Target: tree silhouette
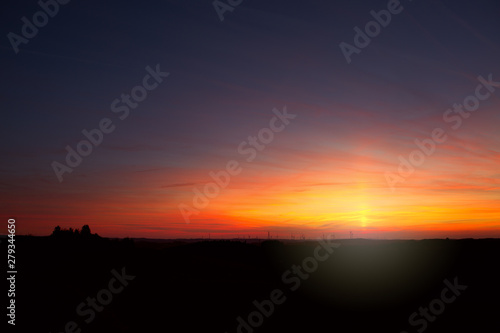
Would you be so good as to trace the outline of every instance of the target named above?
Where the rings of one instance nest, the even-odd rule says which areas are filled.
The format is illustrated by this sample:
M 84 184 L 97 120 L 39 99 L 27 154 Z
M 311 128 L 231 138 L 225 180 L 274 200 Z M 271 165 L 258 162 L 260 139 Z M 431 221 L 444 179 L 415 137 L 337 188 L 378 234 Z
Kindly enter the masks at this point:
M 56 226 L 53 231 L 52 235 L 55 236 L 56 236 L 60 235 L 61 229 L 61 227 L 60 226 Z
M 88 225 L 84 225 L 81 230 L 81 233 L 80 233 L 82 237 L 89 237 L 91 235 L 91 231 L 89 226 Z
M 59 226 L 56 226 L 53 231 L 51 236 L 57 239 L 62 240 L 77 240 L 84 239 L 89 241 L 101 238 L 96 234 L 92 234 L 89 225 L 84 225 L 81 230 L 77 228 L 75 229 L 71 228 L 67 229 L 63 229 Z

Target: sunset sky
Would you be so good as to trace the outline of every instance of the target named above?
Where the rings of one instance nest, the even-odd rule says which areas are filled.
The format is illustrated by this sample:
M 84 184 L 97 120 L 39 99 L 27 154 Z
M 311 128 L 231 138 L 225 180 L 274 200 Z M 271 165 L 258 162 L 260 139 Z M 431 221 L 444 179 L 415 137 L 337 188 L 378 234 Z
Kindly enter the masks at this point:
M 500 237 L 500 2 L 493 0 L 468 1 L 404 0 L 387 26 L 347 62 L 339 45 L 343 42 L 354 45 L 355 26 L 364 31 L 366 23 L 375 19 L 369 13 L 387 9 L 388 1 L 284 1 L 245 0 L 220 19 L 211 1 L 175 0 L 136 2 L 110 1 L 72 1 L 60 7 L 58 13 L 15 53 L 6 34 L 21 34 L 23 15 L 30 20 L 40 8 L 36 0 L 3 1 L 0 23 L 4 37 L 0 49 L 2 119 L 1 126 L 1 217 L 16 217 L 18 234 L 49 235 L 55 226 L 78 228 L 88 223 L 93 231 L 107 237 L 185 238 L 208 237 L 267 237 L 267 232 L 282 237 L 303 234 L 310 238 L 333 232 L 337 238 L 360 237 L 375 238 Z M 86 139 L 81 130 L 97 129 L 102 119 L 110 118 L 114 128 L 71 173 L 64 173 L 60 182 L 53 167 L 54 161 L 65 165 L 67 149 Z M 144 77 L 156 69 L 170 74 L 156 81 L 151 76 L 148 84 L 159 83 L 123 120 L 111 104 L 144 83 Z M 231 160 L 241 169 L 202 209 L 193 205 L 195 193 L 214 181 L 209 173 L 223 171 Z M 400 158 L 407 160 L 418 147 L 414 141 L 428 142 L 437 128 L 445 138 L 428 155 L 413 153 L 425 159 L 411 174 L 400 174 Z M 240 153 L 260 131 L 269 142 L 253 156 Z M 476 111 L 453 112 L 454 104 L 479 100 Z M 179 206 L 197 209 L 186 222 Z M 290 119 L 271 121 L 286 109 Z M 269 139 L 270 122 L 280 129 Z M 404 181 L 390 184 L 393 175 Z

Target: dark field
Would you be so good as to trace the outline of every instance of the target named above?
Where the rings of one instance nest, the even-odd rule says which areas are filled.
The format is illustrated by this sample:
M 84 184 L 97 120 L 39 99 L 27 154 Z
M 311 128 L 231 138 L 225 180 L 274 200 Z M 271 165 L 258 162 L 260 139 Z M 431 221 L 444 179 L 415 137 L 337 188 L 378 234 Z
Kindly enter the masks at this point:
M 18 271 L 16 285 L 16 329 L 20 332 L 316 332 L 497 332 L 499 327 L 499 265 L 500 241 L 495 239 L 396 241 L 368 240 L 336 240 L 340 247 L 330 246 L 332 241 L 325 241 L 322 246 L 316 241 L 221 241 L 168 241 L 85 239 L 68 240 L 49 237 L 18 237 L 16 241 L 16 259 Z

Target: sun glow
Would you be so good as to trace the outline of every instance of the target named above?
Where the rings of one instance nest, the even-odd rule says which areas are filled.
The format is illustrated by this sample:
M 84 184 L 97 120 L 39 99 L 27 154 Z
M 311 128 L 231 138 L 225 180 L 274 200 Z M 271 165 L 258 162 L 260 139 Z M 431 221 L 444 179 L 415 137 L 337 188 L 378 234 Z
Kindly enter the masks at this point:
M 361 228 L 362 226 L 363 228 L 367 226 L 369 222 L 368 213 L 372 210 L 370 209 L 365 209 L 358 212 L 359 216 L 359 220 L 361 224 Z

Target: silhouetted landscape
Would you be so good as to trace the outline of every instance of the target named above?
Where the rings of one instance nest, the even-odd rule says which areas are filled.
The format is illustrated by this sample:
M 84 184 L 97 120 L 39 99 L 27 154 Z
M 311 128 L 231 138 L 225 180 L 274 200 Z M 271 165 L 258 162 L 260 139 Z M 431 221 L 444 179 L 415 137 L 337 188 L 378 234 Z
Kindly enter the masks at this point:
M 245 0 L 80 1 L 58 0 L 2 0 L 0 14 L 1 42 L 0 203 L 3 220 L 0 235 L 6 283 L 3 289 L 5 332 L 80 333 L 142 333 L 165 332 L 272 333 L 310 332 L 385 333 L 500 333 L 500 274 L 498 270 L 500 250 L 500 0 L 339 0 L 335 1 Z
M 64 332 L 68 322 L 75 322 L 68 332 L 150 332 L 157 331 L 202 332 L 408 332 L 452 332 L 456 331 L 487 332 L 498 325 L 499 274 L 497 270 L 500 239 L 424 240 L 380 240 L 358 239 L 331 240 L 178 240 L 118 239 L 100 238 L 86 226 L 80 230 L 65 230 L 58 227 L 47 237 L 17 236 L 18 279 L 17 284 L 17 329 L 21 332 Z M 452 301 L 441 310 L 435 301 L 436 317 L 429 312 L 431 320 L 424 321 L 420 315 L 415 316 L 413 327 L 409 322 L 410 315 L 441 297 Z M 261 304 L 262 322 L 256 328 L 248 324 L 248 316 L 257 309 L 254 301 Z M 460 285 L 455 298 L 453 291 L 442 294 L 445 284 L 443 280 Z M 97 303 L 94 311 L 87 301 L 87 297 L 105 300 L 105 305 Z M 268 305 L 273 291 L 279 290 L 278 304 Z M 317 262 L 317 266 L 303 259 L 314 257 L 314 252 L 325 261 Z M 292 267 L 304 264 L 310 273 L 303 269 L 294 273 Z M 116 293 L 99 292 L 110 287 L 120 291 Z M 251 320 L 258 324 L 260 319 L 258 315 Z M 125 282 L 115 278 L 119 272 Z M 80 315 L 76 310 L 80 304 Z

